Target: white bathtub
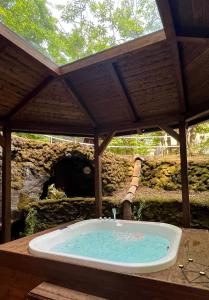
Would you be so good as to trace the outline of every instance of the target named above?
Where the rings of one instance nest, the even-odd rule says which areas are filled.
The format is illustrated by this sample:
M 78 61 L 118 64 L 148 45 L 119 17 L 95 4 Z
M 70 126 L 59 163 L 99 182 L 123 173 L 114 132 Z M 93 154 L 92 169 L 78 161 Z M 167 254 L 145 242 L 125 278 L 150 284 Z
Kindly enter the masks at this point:
M 171 266 L 175 263 L 181 238 L 182 230 L 175 226 L 168 224 L 162 223 L 134 221 L 116 220 L 92 219 L 79 222 L 56 230 L 33 239 L 29 244 L 29 249 L 30 253 L 36 256 L 49 259 L 80 265 L 106 270 L 129 273 L 147 273 L 159 271 L 167 268 Z M 147 235 L 154 235 L 169 241 L 169 246 L 166 255 L 154 261 L 144 263 L 134 262 L 129 263 L 125 262 L 120 262 L 97 258 L 65 253 L 61 253 L 57 251 L 53 250 L 53 248 L 71 238 L 76 237 L 91 231 L 100 229 L 117 232 L 117 231 L 135 235 L 141 233 Z M 95 247 L 95 245 L 91 245 L 91 247 Z

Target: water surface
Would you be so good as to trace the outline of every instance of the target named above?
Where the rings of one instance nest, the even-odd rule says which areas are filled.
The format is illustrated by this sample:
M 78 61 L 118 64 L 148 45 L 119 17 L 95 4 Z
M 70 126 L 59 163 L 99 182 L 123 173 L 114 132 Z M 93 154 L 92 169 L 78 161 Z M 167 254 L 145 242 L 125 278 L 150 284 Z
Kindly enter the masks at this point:
M 169 241 L 162 237 L 156 235 L 152 235 L 144 234 L 141 232 L 126 232 L 113 230 L 103 229 L 93 230 L 89 232 L 83 233 L 76 236 L 68 239 L 64 242 L 52 248 L 51 250 L 56 252 L 82 256 L 98 259 L 117 262 L 130 263 L 141 263 L 152 262 L 166 256 L 169 248 Z

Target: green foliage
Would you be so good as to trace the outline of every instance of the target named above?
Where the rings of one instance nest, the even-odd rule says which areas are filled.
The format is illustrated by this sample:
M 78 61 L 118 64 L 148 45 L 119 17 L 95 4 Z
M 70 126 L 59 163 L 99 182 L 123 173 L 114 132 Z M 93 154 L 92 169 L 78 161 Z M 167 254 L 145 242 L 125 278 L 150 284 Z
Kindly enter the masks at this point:
M 170 191 L 178 190 L 182 189 L 181 188 L 180 162 L 165 160 L 167 161 L 145 161 L 142 166 L 142 184 L 151 188 L 155 188 L 159 189 L 159 188 Z M 190 161 L 188 165 L 188 172 L 189 186 L 190 190 L 203 192 L 209 190 L 209 166 L 208 162 L 202 162 Z
M 62 200 L 49 199 L 37 202 L 30 203 L 27 207 L 24 208 L 23 213 L 25 220 L 25 229 L 24 234 L 27 235 L 35 233 L 39 231 L 53 227 L 57 225 L 76 220 L 95 218 L 95 200 L 91 198 L 86 199 L 78 198 L 67 198 Z M 149 194 L 148 193 L 139 196 L 133 203 L 133 214 L 134 220 L 152 221 L 165 222 L 181 226 L 182 218 L 182 210 L 181 195 L 166 193 L 162 196 L 160 196 L 155 193 Z M 209 229 L 209 221 L 208 217 L 209 211 L 209 202 L 207 196 L 200 197 L 203 193 L 198 196 L 191 197 L 192 228 L 204 228 Z M 104 199 L 103 204 L 103 215 L 106 217 L 112 217 L 112 209 L 114 206 L 117 210 L 117 218 L 122 218 L 122 207 L 121 203 L 117 203 L 112 199 Z
M 200 134 L 209 133 L 209 122 L 204 122 L 206 123 L 201 123 L 195 126 L 196 132 L 197 133 L 202 133 Z
M 196 153 L 200 154 L 204 154 L 208 152 L 209 148 L 209 122 L 205 122 L 207 123 L 201 123 L 195 126 L 191 129 L 194 132 L 193 135 L 200 134 L 200 141 L 197 143 L 196 144 L 193 140 L 190 144 L 190 150 L 191 154 L 196 154 Z
M 50 140 L 49 138 L 39 134 L 25 133 L 13 133 L 13 136 L 16 136 L 23 137 L 23 138 L 35 140 L 43 142 L 49 142 Z
M 36 215 L 37 217 L 37 211 L 36 209 L 32 207 L 28 212 L 28 213 L 25 219 L 25 235 L 30 235 L 34 233 L 35 232 L 35 228 L 37 224 L 37 220 Z
M 18 0 L 11 0 L 9 1 L 0 1 L 0 21 L 2 22 L 12 30 L 20 35 L 27 40 L 36 48 L 51 59 L 56 61 L 57 63 L 62 64 L 66 62 L 66 59 L 62 52 L 62 50 L 65 40 L 63 33 L 59 29 L 58 31 L 57 21 L 51 14 L 47 6 L 47 0 L 32 0 L 28 1 Z
M 134 205 L 133 210 L 133 216 L 135 220 L 143 221 L 142 220 L 142 213 L 146 207 L 146 201 L 141 201 L 140 200 L 139 205 L 135 206 L 137 205 Z
M 57 8 L 60 12 L 61 16 L 61 21 L 52 16 L 49 6 L 51 5 L 45 0 L 10 0 L 6 1 L 4 0 L 0 2 L 0 20 L 12 30 L 20 35 L 30 42 L 34 46 L 58 64 L 63 64 L 83 57 L 137 37 L 143 34 L 160 29 L 162 26 L 154 0 L 123 0 L 119 1 L 109 0 L 69 0 L 66 5 L 58 5 Z M 64 31 L 60 21 L 69 26 L 67 32 Z
M 110 146 L 118 146 L 113 148 L 110 147 L 108 150 L 112 152 L 117 154 L 136 155 L 147 155 L 149 154 L 151 150 L 155 148 L 155 146 L 159 145 L 160 141 L 160 139 L 156 137 L 162 135 L 161 131 L 157 133 L 152 133 L 144 135 L 134 135 L 131 137 L 125 138 L 127 137 L 119 138 L 113 138 L 110 144 Z
M 17 205 L 18 210 L 21 210 L 35 200 L 32 198 L 26 193 L 22 191 L 21 191 L 19 195 L 19 201 Z
M 53 172 L 53 167 L 57 161 L 70 155 L 81 157 L 84 157 L 91 162 L 93 161 L 93 148 L 91 147 L 83 146 L 77 143 L 72 143 L 68 142 L 64 143 L 49 143 L 37 141 L 29 139 L 25 139 L 18 137 L 13 137 L 12 142 L 13 157 L 12 160 L 12 188 L 19 190 L 21 190 L 26 176 L 25 168 L 29 168 L 35 174 L 46 175 L 47 178 L 51 176 Z M 132 174 L 132 163 L 126 159 L 115 155 L 111 153 L 105 152 L 102 158 L 102 178 L 104 195 L 110 194 L 123 186 Z
M 113 0 L 99 0 L 101 1 L 87 0 L 83 1 L 79 0 L 70 0 L 65 7 L 64 5 L 59 7 L 62 13 L 62 20 L 70 25 L 71 30 L 68 36 L 69 47 L 66 51 L 71 60 L 77 59 L 119 44 L 126 41 L 136 38 L 143 34 L 160 29 L 162 27 L 156 6 L 155 1 L 151 0 L 122 0 L 117 2 Z
M 60 198 L 61 200 L 67 198 L 66 194 L 62 191 L 60 191 L 56 189 L 54 184 L 53 184 L 49 186 L 48 189 L 48 193 L 47 198 L 59 200 Z

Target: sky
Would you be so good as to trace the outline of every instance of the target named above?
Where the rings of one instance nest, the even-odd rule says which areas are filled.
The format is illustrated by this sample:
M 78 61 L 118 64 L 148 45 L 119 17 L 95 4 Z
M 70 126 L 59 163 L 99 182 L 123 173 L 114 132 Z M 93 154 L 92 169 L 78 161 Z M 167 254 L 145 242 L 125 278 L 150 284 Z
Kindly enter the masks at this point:
M 51 11 L 54 16 L 58 17 L 60 16 L 59 12 L 56 8 L 56 5 L 66 5 L 68 1 L 66 0 L 49 0 L 47 1 L 48 7 L 49 7 Z
M 57 18 L 58 21 L 59 19 L 60 29 L 67 33 L 69 33 L 71 28 L 69 22 L 68 24 L 65 22 L 61 20 L 61 14 L 60 10 L 55 6 L 60 5 L 66 5 L 71 0 L 47 0 L 47 5 L 51 12 L 53 16 Z M 121 1 L 122 0 L 115 0 L 115 3 L 117 3 Z M 102 0 L 96 0 L 96 2 L 100 2 Z M 87 15 L 88 17 L 88 12 Z
M 60 25 L 64 31 L 68 32 L 68 29 L 69 25 L 64 22 L 61 21 L 61 17 L 60 12 L 56 7 L 56 5 L 66 5 L 68 1 L 69 0 L 49 0 L 47 1 L 48 7 L 50 10 L 53 16 L 57 18 L 59 21 Z

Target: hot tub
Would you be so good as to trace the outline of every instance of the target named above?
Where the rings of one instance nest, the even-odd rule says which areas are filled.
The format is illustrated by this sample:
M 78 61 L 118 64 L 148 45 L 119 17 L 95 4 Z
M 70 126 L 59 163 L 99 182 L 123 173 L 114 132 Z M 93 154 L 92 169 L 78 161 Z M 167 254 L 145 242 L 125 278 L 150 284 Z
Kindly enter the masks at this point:
M 56 230 L 33 239 L 29 244 L 29 250 L 33 255 L 54 260 L 106 270 L 129 273 L 147 273 L 159 271 L 167 268 L 173 265 L 176 260 L 182 232 L 180 228 L 169 224 L 163 223 L 134 221 L 101 219 L 92 219 L 79 222 Z

